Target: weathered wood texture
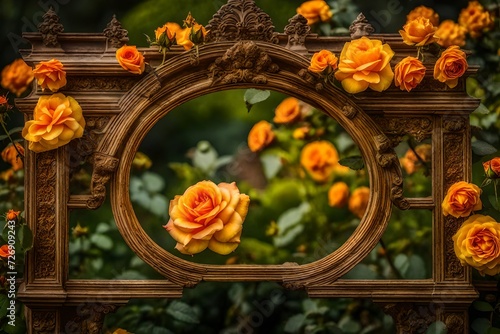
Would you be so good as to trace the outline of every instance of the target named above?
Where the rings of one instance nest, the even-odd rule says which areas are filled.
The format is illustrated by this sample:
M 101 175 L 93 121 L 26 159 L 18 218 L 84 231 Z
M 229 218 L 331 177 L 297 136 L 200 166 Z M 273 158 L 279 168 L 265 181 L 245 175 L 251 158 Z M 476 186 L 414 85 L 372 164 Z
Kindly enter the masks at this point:
M 448 325 L 451 333 L 468 333 L 467 308 L 477 295 L 471 283 L 470 271 L 460 265 L 453 252 L 452 238 L 461 220 L 443 217 L 440 206 L 447 188 L 456 181 L 470 179 L 470 132 L 467 116 L 479 103 L 466 94 L 464 76 L 454 90 L 431 78 L 434 58 L 426 56 L 427 75 L 422 84 L 409 94 L 393 87 L 382 93 L 364 92 L 353 97 L 332 86 L 324 84 L 306 71 L 311 54 L 325 48 L 339 54 L 348 37 L 321 37 L 311 35 L 300 16 L 293 17 L 283 33 L 275 32 L 271 19 L 250 0 L 229 0 L 210 22 L 209 43 L 200 47 L 198 58 L 178 47 L 171 48 L 164 65 L 160 66 L 161 56 L 155 48 L 140 48 L 153 70 L 141 76 L 132 75 L 122 69 L 115 59 L 115 50 L 128 38 L 115 18 L 101 34 L 83 34 L 61 33 L 56 23 L 52 30 L 46 25 L 43 33 L 27 33 L 23 36 L 32 43 L 32 49 L 23 51 L 24 60 L 31 63 L 57 58 L 65 64 L 69 83 L 62 91 L 78 100 L 90 127 L 79 142 L 41 154 L 26 152 L 26 216 L 35 236 L 34 249 L 28 253 L 25 280 L 18 295 L 29 309 L 27 314 L 30 333 L 66 332 L 72 325 L 82 329 L 82 333 L 97 333 L 104 315 L 133 298 L 179 298 L 184 287 L 192 287 L 202 281 L 275 281 L 290 289 L 305 289 L 311 297 L 349 297 L 370 298 L 381 305 L 397 321 L 399 333 L 422 332 L 432 321 L 441 320 Z M 275 90 L 298 98 L 324 111 L 339 122 L 354 139 L 365 159 L 370 180 L 370 201 L 367 213 L 352 236 L 337 250 L 321 259 L 305 265 L 201 265 L 180 259 L 156 244 L 144 231 L 134 213 L 128 194 L 131 163 L 138 146 L 155 123 L 177 106 L 199 96 L 222 90 L 251 87 Z M 110 197 L 117 225 L 127 243 L 137 255 L 165 277 L 165 281 L 87 281 L 68 279 L 68 211 L 76 209 L 95 209 L 101 205 L 106 195 Z M 386 228 L 393 205 L 406 209 L 428 209 L 433 211 L 433 276 L 427 280 L 356 281 L 338 279 L 365 257 L 375 246 Z M 433 191 L 431 197 L 406 199 L 402 195 L 401 168 L 393 149 L 407 133 L 418 140 L 433 138 Z M 92 155 L 93 172 L 90 195 L 72 195 L 68 190 L 72 159 L 86 159 Z M 404 44 L 398 35 L 373 35 L 389 44 L 396 53 L 392 64 L 409 55 L 415 56 L 415 49 Z M 16 103 L 29 119 L 42 91 L 37 86 L 31 95 Z M 239 64 L 249 61 L 253 65 L 242 68 Z

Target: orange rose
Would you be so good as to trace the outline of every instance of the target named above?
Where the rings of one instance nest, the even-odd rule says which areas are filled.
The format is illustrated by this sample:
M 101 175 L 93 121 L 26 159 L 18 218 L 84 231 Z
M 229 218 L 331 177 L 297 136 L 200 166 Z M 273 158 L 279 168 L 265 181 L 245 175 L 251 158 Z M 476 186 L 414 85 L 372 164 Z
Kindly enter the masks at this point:
M 469 216 L 473 211 L 482 210 L 482 203 L 480 197 L 482 190 L 474 184 L 461 181 L 454 184 L 449 188 L 445 197 L 442 203 L 443 214 L 446 216 L 451 215 L 456 218 Z
M 395 86 L 400 88 L 401 90 L 405 90 L 409 92 L 419 84 L 423 79 L 425 75 L 426 68 L 421 61 L 416 58 L 408 56 L 402 60 L 395 66 L 394 73 L 394 78 Z
M 29 86 L 33 80 L 34 76 L 33 73 L 32 68 L 25 63 L 22 59 L 15 59 L 11 64 L 4 67 L 1 74 L 2 78 L 1 85 L 5 88 L 19 97 Z
M 333 207 L 340 208 L 344 207 L 347 203 L 349 198 L 349 189 L 348 185 L 344 182 L 335 182 L 330 188 L 328 192 L 328 200 L 329 206 Z
M 417 19 L 421 17 L 428 19 L 435 27 L 439 24 L 439 15 L 432 9 L 422 5 L 415 8 L 407 15 L 407 17 L 406 21 L 408 22 Z
M 6 162 L 12 165 L 13 172 L 19 170 L 23 168 L 23 162 L 22 157 L 23 155 L 24 157 L 24 148 L 21 144 L 17 143 L 9 145 L 2 151 L 1 155 L 2 159 Z M 21 158 L 19 155 L 18 157 L 18 152 L 22 155 Z
M 472 38 L 476 38 L 482 35 L 483 32 L 490 30 L 493 26 L 494 22 L 490 15 L 478 1 L 470 1 L 467 8 L 465 8 L 460 12 L 459 16 L 458 21 L 461 26 L 465 27 Z
M 6 244 L 0 247 L 0 257 L 3 258 L 7 258 L 11 255 L 7 244 Z
M 63 65 L 60 61 L 52 58 L 49 62 L 41 62 L 37 65 L 33 71 L 34 76 L 37 80 L 38 84 L 44 89 L 49 89 L 53 92 L 55 92 L 67 84 L 66 73 L 63 69 Z
M 26 122 L 22 132 L 23 137 L 29 142 L 29 149 L 35 152 L 42 152 L 54 149 L 69 143 L 73 139 L 82 137 L 84 131 L 85 123 L 82 113 L 82 109 L 76 100 L 69 96 L 67 97 L 61 93 L 57 93 L 50 96 L 41 96 L 39 99 L 34 111 L 34 120 Z
M 2 95 L 0 95 L 0 107 L 8 106 L 8 100 L 6 96 Z
M 316 73 L 321 73 L 326 72 L 327 75 L 332 71 L 337 69 L 337 65 L 338 59 L 333 53 L 327 50 L 322 50 L 319 52 L 315 53 L 312 57 L 310 62 L 309 71 Z
M 201 181 L 187 189 L 182 196 L 177 195 L 170 203 L 169 211 L 170 219 L 165 228 L 177 242 L 176 249 L 185 254 L 196 254 L 208 248 L 221 255 L 227 255 L 236 249 L 239 244 L 242 230 L 242 225 L 247 214 L 250 199 L 247 195 L 241 194 L 235 183 L 221 183 L 217 185 L 210 181 Z
M 436 42 L 439 38 L 436 34 L 437 28 L 427 19 L 423 17 L 418 18 L 408 22 L 403 26 L 403 30 L 398 30 L 403 39 L 404 43 L 411 46 L 414 45 L 418 47 L 422 46 Z
M 263 120 L 255 124 L 250 131 L 248 137 L 248 146 L 252 152 L 256 152 L 261 150 L 265 147 L 269 145 L 276 138 L 272 130 L 271 124 L 268 122 Z
M 191 33 L 191 28 L 186 28 L 179 30 L 176 34 L 176 41 L 177 45 L 181 45 L 183 46 L 185 50 L 190 50 L 193 46 L 194 45 L 192 41 L 191 41 L 189 37 Z
M 10 221 L 15 220 L 17 220 L 19 216 L 20 212 L 21 211 L 15 211 L 11 209 L 7 212 L 6 217 L 6 219 Z
M 353 94 L 361 92 L 365 90 L 369 87 L 372 89 L 380 92 L 387 89 L 391 85 L 394 75 L 390 65 L 390 61 L 395 54 L 388 44 L 383 44 L 378 40 L 372 40 L 364 36 L 359 39 L 345 43 L 340 56 L 340 60 L 338 70 L 335 74 L 335 78 L 341 82 L 344 89 L 348 92 Z
M 500 157 L 496 157 L 492 159 L 483 163 L 484 170 L 487 177 L 490 178 L 496 178 L 500 177 Z
M 314 0 L 312 1 L 307 1 L 302 4 L 296 11 L 307 19 L 308 25 L 312 25 L 318 22 L 325 22 L 329 21 L 332 17 L 332 13 L 329 6 L 325 1 L 321 0 Z
M 432 157 L 432 146 L 429 144 L 422 144 L 415 147 L 415 151 L 409 149 L 405 155 L 401 160 L 401 164 L 405 170 L 407 174 L 412 174 L 422 167 L 422 162 L 430 162 Z M 420 158 L 419 160 L 415 153 L 416 152 Z
M 145 68 L 144 55 L 137 50 L 136 46 L 130 46 L 124 45 L 116 51 L 116 58 L 122 68 L 134 74 L 142 74 Z
M 295 122 L 301 118 L 301 108 L 299 102 L 299 100 L 293 97 L 288 97 L 283 100 L 275 109 L 275 115 L 273 119 L 274 123 L 283 124 Z
M 162 34 L 165 33 L 167 39 L 170 40 L 174 40 L 176 32 L 181 30 L 181 28 L 177 23 L 171 22 L 166 22 L 162 27 L 158 27 L 155 31 L 155 36 L 157 44 L 158 43 Z
M 444 20 L 439 26 L 435 34 L 440 37 L 437 43 L 443 47 L 448 47 L 453 45 L 462 46 L 466 45 L 465 44 L 466 33 L 467 29 L 451 20 Z
M 293 131 L 292 136 L 293 138 L 298 140 L 305 139 L 308 135 L 311 129 L 307 126 L 304 126 L 297 128 Z
M 434 77 L 435 79 L 445 83 L 449 88 L 453 88 L 457 86 L 459 78 L 465 73 L 468 68 L 468 66 L 466 58 L 466 54 L 457 46 L 450 46 L 442 53 L 440 57 L 436 62 L 434 68 Z
M 301 153 L 300 162 L 311 177 L 314 180 L 322 183 L 328 181 L 338 164 L 339 157 L 337 151 L 332 143 L 325 141 L 315 141 L 304 146 Z
M 349 199 L 348 204 L 348 209 L 356 216 L 361 219 L 365 213 L 369 200 L 369 195 L 370 191 L 368 187 L 360 187 L 355 189 Z
M 495 275 L 500 273 L 500 224 L 491 217 L 477 214 L 468 218 L 462 225 L 453 237 L 455 254 L 463 265 L 468 265 L 478 270 L 481 275 Z

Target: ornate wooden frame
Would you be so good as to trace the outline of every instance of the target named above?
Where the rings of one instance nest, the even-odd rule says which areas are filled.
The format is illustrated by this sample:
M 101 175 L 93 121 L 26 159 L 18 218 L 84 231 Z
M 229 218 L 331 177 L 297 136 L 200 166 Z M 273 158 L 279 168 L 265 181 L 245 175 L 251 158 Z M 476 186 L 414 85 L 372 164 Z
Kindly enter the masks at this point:
M 65 64 L 69 82 L 62 91 L 78 99 L 88 123 L 84 137 L 68 146 L 38 154 L 26 150 L 26 218 L 34 234 L 34 248 L 27 256 L 25 278 L 18 297 L 26 304 L 29 333 L 70 333 L 76 328 L 82 333 L 98 333 L 105 315 L 132 298 L 180 298 L 185 287 L 192 287 L 202 281 L 275 281 L 290 289 L 305 289 L 310 297 L 345 297 L 368 298 L 383 305 L 386 312 L 395 318 L 399 333 L 421 333 L 433 321 L 440 320 L 446 323 L 449 333 L 468 333 L 467 308 L 477 295 L 471 283 L 470 270 L 462 266 L 454 254 L 451 238 L 463 220 L 443 216 L 440 205 L 446 189 L 454 182 L 470 179 L 470 129 L 467 116 L 479 103 L 465 93 L 465 76 L 452 91 L 428 75 L 420 86 L 410 93 L 391 88 L 383 93 L 366 92 L 353 97 L 330 85 L 325 85 L 307 71 L 310 55 L 324 48 L 339 54 L 348 37 L 321 37 L 311 34 L 304 18 L 298 15 L 291 19 L 284 33 L 276 33 L 270 17 L 256 6 L 252 0 L 229 0 L 213 17 L 209 24 L 208 43 L 200 47 L 198 58 L 176 47 L 168 54 L 166 64 L 159 66 L 161 56 L 152 48 L 140 49 L 154 69 L 146 75 L 136 76 L 121 69 L 115 58 L 115 49 L 127 41 L 127 34 L 115 17 L 102 34 L 65 34 L 54 12 L 47 13 L 38 33 L 24 33 L 34 47 L 23 52 L 24 59 L 31 64 L 57 57 Z M 157 121 L 178 105 L 198 96 L 226 89 L 251 87 L 271 89 L 292 95 L 326 112 L 343 126 L 359 146 L 366 163 L 371 185 L 369 208 L 356 231 L 339 249 L 319 260 L 305 265 L 286 263 L 282 265 L 201 265 L 182 260 L 157 245 L 145 234 L 134 213 L 128 196 L 131 162 L 140 142 Z M 166 280 L 130 281 L 82 280 L 68 279 L 68 218 L 70 210 L 98 208 L 104 200 L 108 182 L 113 211 L 120 233 L 135 253 L 164 276 Z M 387 225 L 393 204 L 402 209 L 427 209 L 433 211 L 433 279 L 376 281 L 338 279 L 373 250 Z M 430 197 L 422 198 L 403 198 L 400 164 L 393 149 L 407 133 L 419 140 L 432 137 L 433 181 L 435 186 Z M 72 161 L 90 158 L 94 164 L 90 195 L 72 195 L 69 191 L 69 177 Z M 394 35 L 375 35 L 396 51 L 395 62 L 416 52 Z M 30 96 L 16 103 L 29 119 L 42 91 L 36 87 Z M 350 29 L 355 37 L 371 31 L 361 17 Z M 429 62 L 427 73 L 433 73 Z

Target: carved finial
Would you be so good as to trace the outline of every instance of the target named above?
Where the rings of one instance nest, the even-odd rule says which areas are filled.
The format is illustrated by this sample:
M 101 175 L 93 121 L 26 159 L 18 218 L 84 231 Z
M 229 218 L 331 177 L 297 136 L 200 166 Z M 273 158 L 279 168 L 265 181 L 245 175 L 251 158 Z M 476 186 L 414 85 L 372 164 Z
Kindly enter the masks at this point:
M 121 24 L 116 18 L 114 14 L 112 20 L 108 23 L 106 28 L 103 31 L 103 35 L 107 37 L 112 47 L 118 48 L 122 46 L 126 42 L 128 41 L 128 31 L 125 29 L 123 29 Z
M 357 39 L 363 36 L 367 36 L 373 33 L 374 29 L 372 25 L 370 24 L 366 18 L 363 13 L 360 13 L 355 20 L 354 20 L 349 28 L 349 30 L 351 34 L 351 39 Z
M 43 41 L 45 46 L 50 47 L 55 47 L 59 46 L 59 44 L 57 36 L 64 31 L 63 25 L 59 22 L 59 18 L 56 12 L 51 7 L 43 16 L 43 22 L 38 25 L 38 30 L 42 35 Z
M 288 35 L 288 43 L 286 47 L 291 50 L 296 51 L 300 53 L 307 54 L 307 49 L 305 46 L 305 42 L 306 36 L 310 33 L 311 29 L 307 22 L 306 18 L 300 14 L 297 14 L 288 20 L 289 24 L 285 26 L 284 33 Z
M 209 31 L 204 42 L 221 41 L 229 41 L 252 40 L 266 41 L 273 43 L 278 43 L 278 39 L 274 33 L 274 26 L 269 15 L 256 6 L 254 0 L 229 0 L 226 4 L 221 7 L 213 16 L 205 28 Z

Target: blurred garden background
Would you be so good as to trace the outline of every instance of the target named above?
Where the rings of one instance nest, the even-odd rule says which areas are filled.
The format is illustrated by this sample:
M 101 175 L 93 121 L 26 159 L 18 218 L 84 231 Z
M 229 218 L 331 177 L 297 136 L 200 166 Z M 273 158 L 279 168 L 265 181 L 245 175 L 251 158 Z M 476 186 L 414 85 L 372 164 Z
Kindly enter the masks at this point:
M 325 141 L 337 161 L 358 156 L 359 150 L 344 129 L 324 113 L 275 91 L 264 98 L 255 97 L 255 92 L 234 90 L 215 93 L 192 100 L 175 109 L 155 125 L 142 143 L 131 173 L 130 196 L 137 216 L 143 227 L 154 241 L 176 256 L 199 263 L 232 264 L 246 263 L 279 264 L 286 262 L 308 263 L 321 258 L 338 248 L 352 233 L 363 216 L 370 184 L 364 165 L 355 159 L 348 163 L 352 169 L 336 164 L 327 176 L 316 175 L 304 164 L 303 151 L 312 142 Z M 181 300 L 134 300 L 105 319 L 106 333 L 282 333 L 349 333 L 356 334 L 395 333 L 393 320 L 368 300 L 334 299 L 309 299 L 304 291 L 288 291 L 273 283 L 204 283 L 186 290 Z M 224 2 L 191 0 L 110 1 L 44 0 L 0 0 L 1 40 L 0 69 L 20 56 L 17 50 L 30 47 L 21 38 L 22 32 L 33 32 L 50 5 L 57 12 L 66 32 L 101 32 L 115 14 L 129 34 L 130 44 L 145 47 L 149 46 L 144 35 L 154 36 L 154 30 L 167 22 L 182 23 L 189 11 L 204 26 Z M 182 254 L 175 249 L 176 242 L 163 227 L 169 220 L 169 202 L 190 186 L 207 178 L 216 183 L 237 181 L 240 192 L 250 195 L 251 206 L 243 226 L 242 241 L 234 253 L 223 256 L 207 250 L 194 256 Z M 119 279 L 162 279 L 157 273 L 131 252 L 115 226 L 108 201 L 97 211 L 75 211 L 71 212 L 70 278 Z M 380 243 L 364 261 L 343 278 L 350 279 L 431 279 L 431 232 L 432 212 L 428 210 L 401 211 L 394 208 L 389 226 Z M 480 186 L 484 179 L 483 162 L 499 155 L 500 76 L 499 72 L 500 36 L 497 23 L 481 36 L 468 39 L 463 48 L 472 50 L 468 64 L 481 66 L 477 76 L 468 80 L 468 93 L 481 99 L 482 107 L 470 117 L 474 127 L 473 182 Z M 406 22 L 406 14 L 419 5 L 434 8 L 441 20 L 456 20 L 469 1 L 327 0 L 333 14 L 331 21 L 316 24 L 312 29 L 322 35 L 346 34 L 348 26 L 361 11 L 379 33 L 397 33 Z M 405 197 L 426 197 L 432 194 L 430 153 L 432 149 L 430 138 L 417 139 L 408 135 L 396 149 L 402 165 L 405 178 Z M 256 4 L 271 16 L 277 32 L 281 32 L 304 0 L 255 0 Z M 23 210 L 22 170 L 13 178 L 0 180 L 0 210 Z M 249 134 L 261 120 L 273 128 L 274 143 L 249 148 Z M 486 213 L 500 221 L 494 187 L 484 187 L 483 200 Z M 90 176 L 84 168 L 73 176 L 74 193 L 85 193 Z M 5 120 L 8 130 L 23 125 L 21 113 L 9 112 Z M 496 1 L 481 1 L 495 16 L 500 12 Z M 276 116 L 280 109 L 300 116 L 283 121 Z M 244 100 L 252 98 L 261 101 L 248 110 Z M 0 161 L 0 172 L 11 167 L 8 162 Z M 435 324 L 436 333 L 445 333 L 442 324 Z M 9 143 L 5 139 L 0 145 L 2 149 Z

